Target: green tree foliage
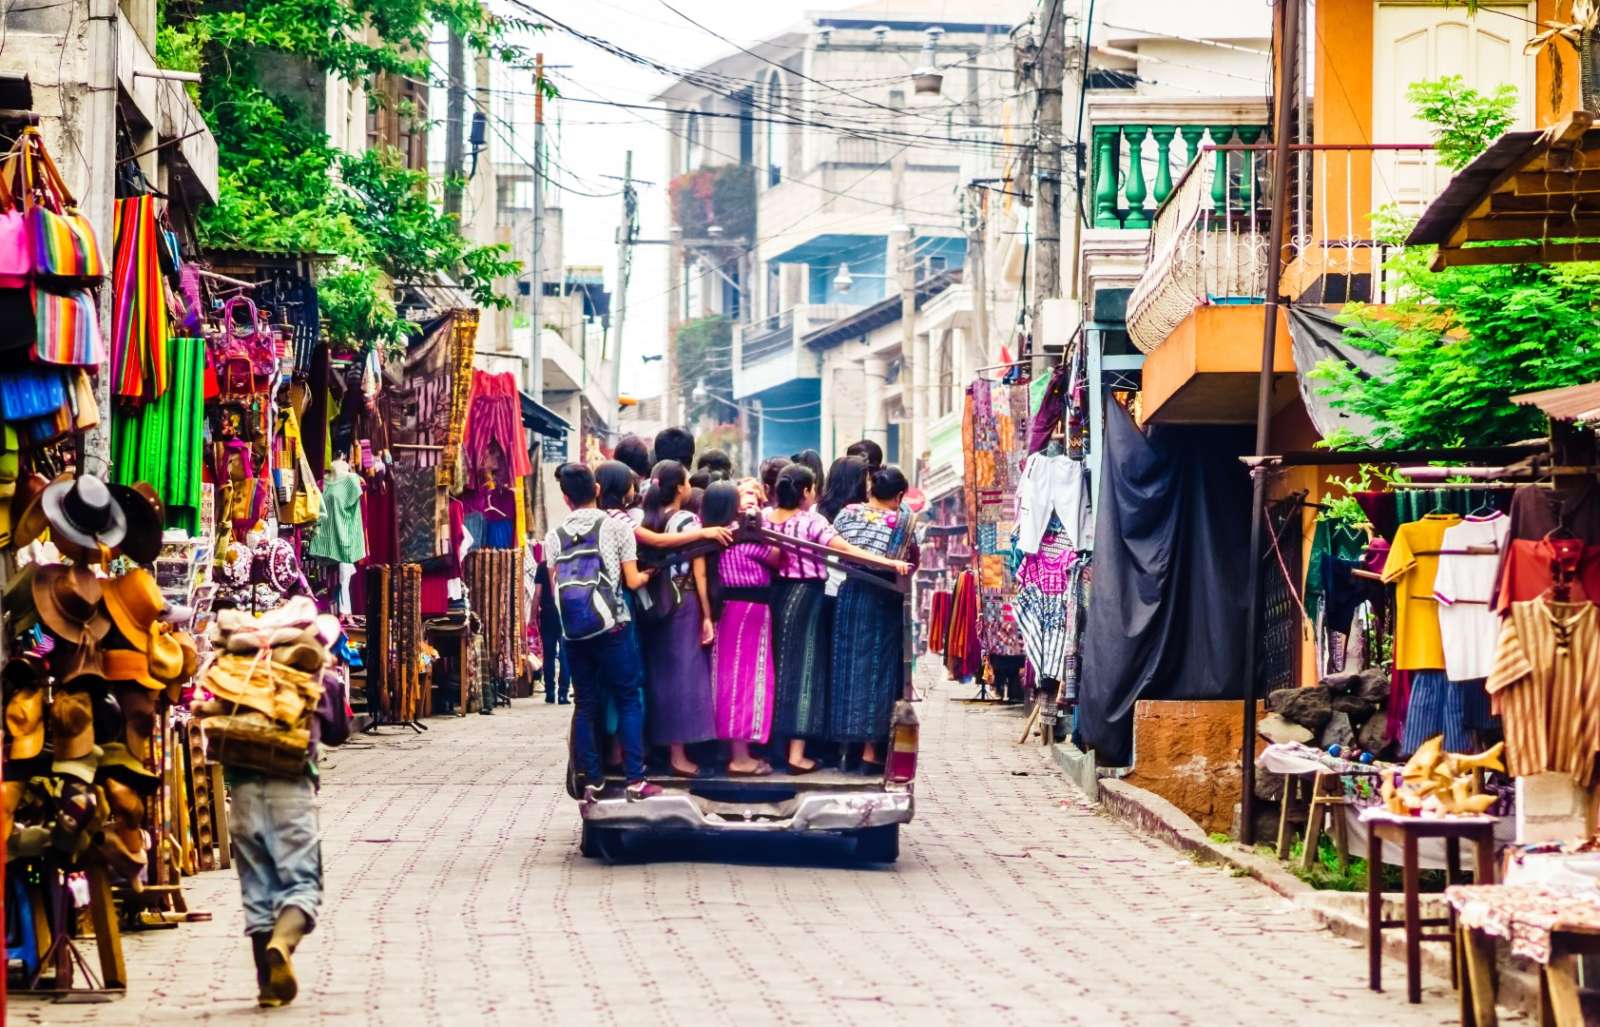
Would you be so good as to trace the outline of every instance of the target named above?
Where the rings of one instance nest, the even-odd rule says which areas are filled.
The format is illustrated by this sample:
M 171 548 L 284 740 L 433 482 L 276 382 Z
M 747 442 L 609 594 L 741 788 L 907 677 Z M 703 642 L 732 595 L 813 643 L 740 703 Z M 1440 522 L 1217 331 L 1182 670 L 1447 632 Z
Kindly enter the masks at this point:
M 1340 431 L 1323 443 L 1330 446 L 1362 445 L 1399 448 L 1507 443 L 1540 435 L 1546 430 L 1541 413 L 1511 404 L 1510 395 L 1600 379 L 1600 264 L 1502 265 L 1429 270 L 1433 247 L 1408 247 L 1385 265 L 1397 301 L 1388 306 L 1349 303 L 1343 313 L 1346 341 L 1394 360 L 1387 374 L 1364 379 L 1343 361 L 1327 360 L 1313 372 L 1337 406 L 1370 419 L 1375 428 L 1366 437 Z M 1443 160 L 1455 167 L 1466 164 L 1504 129 L 1515 98 L 1506 86 L 1489 96 L 1465 87 L 1455 77 L 1414 85 L 1409 93 L 1419 105 L 1419 115 L 1436 127 Z M 1375 233 L 1389 241 L 1403 239 L 1411 224 L 1390 210 L 1374 214 Z
M 318 115 L 306 110 L 277 83 L 294 77 L 283 72 L 322 73 L 371 86 L 379 73 L 429 79 L 428 39 L 435 23 L 452 27 L 477 48 L 517 62 L 522 54 L 502 41 L 505 24 L 493 20 L 476 0 L 170 0 L 162 10 L 156 50 L 164 65 L 203 73 L 197 101 L 219 144 L 219 200 L 200 215 L 201 242 L 209 247 L 325 253 L 336 258 L 318 293 L 330 338 L 341 344 L 398 344 L 405 335 L 386 281 L 410 282 L 441 274 L 453 276 L 480 306 L 507 306 L 492 283 L 521 269 L 504 245 L 472 246 L 461 237 L 456 222 L 431 201 L 427 174 L 406 167 L 397 152 L 382 147 L 354 156 L 332 147 Z
M 673 342 L 682 397 L 688 420 L 692 422 L 708 415 L 720 423 L 732 422 L 736 412 L 730 401 L 732 394 L 732 321 L 719 316 L 710 316 L 686 322 L 679 326 Z M 702 385 L 706 394 L 697 400 L 694 393 Z
M 1418 118 L 1432 126 L 1437 156 L 1441 164 L 1454 170 L 1461 169 L 1514 124 L 1517 90 L 1512 84 L 1501 84 L 1491 93 L 1486 94 L 1466 85 L 1461 75 L 1452 75 L 1413 83 L 1407 88 L 1407 99 L 1416 107 Z

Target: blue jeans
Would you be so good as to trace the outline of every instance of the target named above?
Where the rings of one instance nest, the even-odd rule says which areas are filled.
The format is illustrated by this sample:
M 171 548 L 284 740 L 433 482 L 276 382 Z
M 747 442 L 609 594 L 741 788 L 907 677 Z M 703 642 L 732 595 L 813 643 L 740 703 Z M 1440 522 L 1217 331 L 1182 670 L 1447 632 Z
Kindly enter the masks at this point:
M 623 750 L 626 779 L 631 782 L 645 777 L 643 735 L 644 706 L 643 693 L 644 669 L 635 631 L 631 623 L 599 636 L 580 640 L 562 640 L 574 691 L 574 755 L 587 783 L 600 784 L 604 779 L 604 770 L 597 745 L 597 733 L 604 721 L 606 700 L 613 702 L 618 714 L 618 733 Z
M 540 628 L 544 649 L 543 677 L 546 701 L 552 701 L 559 696 L 562 701 L 567 700 L 571 679 L 564 651 L 567 644 L 562 636 L 559 621 L 542 622 Z M 559 692 L 556 686 L 559 679 Z
M 322 868 L 319 823 L 313 781 L 305 777 L 293 780 L 253 775 L 229 783 L 229 825 L 234 859 L 241 887 L 247 935 L 271 932 L 282 909 L 292 906 L 304 912 L 309 924 L 315 925 L 322 895 Z

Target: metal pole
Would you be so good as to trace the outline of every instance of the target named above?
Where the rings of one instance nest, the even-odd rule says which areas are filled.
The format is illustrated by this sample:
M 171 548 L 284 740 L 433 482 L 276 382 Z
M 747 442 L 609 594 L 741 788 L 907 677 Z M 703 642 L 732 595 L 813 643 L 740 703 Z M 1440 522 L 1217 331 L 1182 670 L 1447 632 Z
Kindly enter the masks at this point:
M 915 483 L 915 471 L 920 408 L 918 385 L 919 360 L 916 351 L 916 275 L 914 266 L 911 230 L 907 227 L 899 229 L 898 266 L 901 307 L 901 368 L 903 429 L 900 435 L 898 461 L 909 478 Z
M 1036 105 L 1037 161 L 1037 216 L 1034 287 L 1031 328 L 1032 342 L 1031 350 L 1033 374 L 1037 376 L 1045 372 L 1048 366 L 1042 338 L 1042 312 L 1045 301 L 1061 296 L 1061 202 L 1062 98 L 1066 59 L 1066 17 L 1062 0 L 1046 0 L 1043 6 L 1043 37 L 1040 42 L 1038 100 Z
M 1264 325 L 1257 397 L 1255 455 L 1269 454 L 1271 410 L 1285 223 L 1287 219 L 1288 178 L 1294 92 L 1291 88 L 1298 49 L 1300 0 L 1275 0 L 1277 21 L 1282 27 L 1282 44 L 1275 49 L 1280 56 L 1275 102 L 1272 201 L 1269 233 Z M 1240 842 L 1247 846 L 1255 844 L 1254 809 L 1256 710 L 1261 590 L 1263 519 L 1267 470 L 1261 466 L 1252 469 L 1252 485 L 1247 616 L 1245 628 L 1243 727 L 1241 749 L 1241 809 Z
M 530 313 L 531 345 L 530 358 L 525 367 L 525 378 L 529 393 L 535 401 L 544 404 L 544 375 L 542 358 L 544 241 L 544 171 L 543 53 L 535 55 L 534 96 L 533 216 L 532 258 L 530 272 Z
M 611 378 L 613 401 L 619 397 L 622 362 L 622 352 L 627 304 L 627 288 L 630 275 L 631 251 L 636 220 L 636 202 L 632 182 L 633 150 L 626 151 L 622 187 L 622 220 L 617 229 L 618 252 L 617 257 L 618 268 L 615 295 L 615 316 L 613 320 L 614 341 L 609 356 L 612 361 Z M 670 375 L 676 374 L 675 340 L 670 341 L 668 356 L 671 366 Z M 669 398 L 673 397 L 674 382 L 669 378 Z M 615 410 L 610 413 L 610 420 L 613 424 L 617 414 Z

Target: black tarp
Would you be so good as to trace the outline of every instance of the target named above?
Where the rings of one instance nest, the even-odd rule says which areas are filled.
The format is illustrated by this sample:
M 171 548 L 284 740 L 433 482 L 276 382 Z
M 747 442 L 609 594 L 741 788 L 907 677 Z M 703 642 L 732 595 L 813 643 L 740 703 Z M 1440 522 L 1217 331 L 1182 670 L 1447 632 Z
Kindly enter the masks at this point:
M 1310 374 L 1324 359 L 1333 358 L 1352 366 L 1362 379 L 1386 375 L 1393 362 L 1391 358 L 1360 348 L 1345 337 L 1345 326 L 1337 322 L 1338 311 L 1320 306 L 1295 304 L 1288 307 L 1288 320 L 1300 394 L 1313 423 L 1322 437 L 1327 439 L 1337 428 L 1346 428 L 1363 437 L 1371 434 L 1373 425 L 1370 419 L 1334 406 L 1332 397 L 1319 394 L 1330 384 L 1325 381 L 1311 378 Z
M 1082 645 L 1083 661 L 1079 700 L 1079 737 L 1104 766 L 1126 766 L 1132 758 L 1132 710 L 1139 699 L 1207 700 L 1243 698 L 1243 623 L 1246 615 L 1251 489 L 1247 472 L 1238 459 L 1254 445 L 1248 428 L 1201 426 L 1157 426 L 1146 437 L 1121 405 L 1107 402 L 1104 457 L 1097 513 L 1092 591 Z

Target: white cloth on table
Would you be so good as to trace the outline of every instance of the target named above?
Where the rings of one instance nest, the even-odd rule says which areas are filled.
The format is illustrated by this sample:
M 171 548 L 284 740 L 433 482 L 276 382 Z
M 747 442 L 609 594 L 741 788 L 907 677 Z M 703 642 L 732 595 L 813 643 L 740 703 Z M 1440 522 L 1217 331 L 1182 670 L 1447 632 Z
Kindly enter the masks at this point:
M 1083 462 L 1065 455 L 1053 456 L 1036 453 L 1028 457 L 1019 487 L 1018 548 L 1023 553 L 1037 553 L 1053 514 L 1057 517 L 1075 550 L 1091 549 L 1091 520 L 1088 514 L 1089 492 L 1085 487 Z

